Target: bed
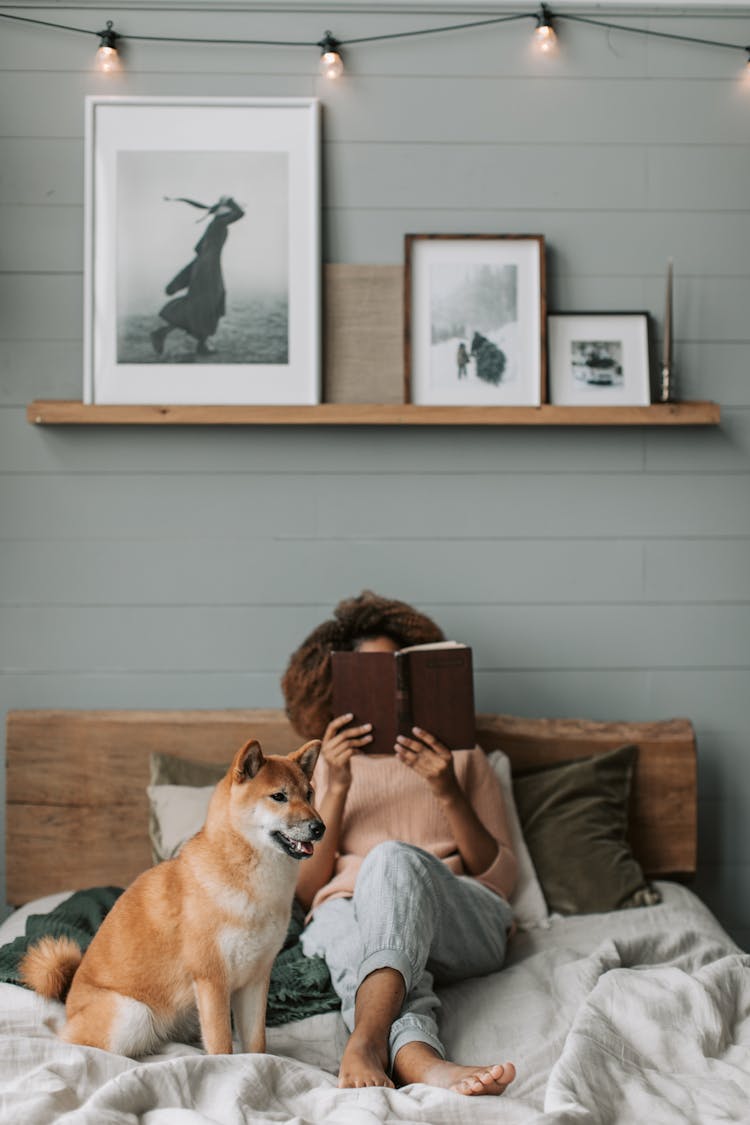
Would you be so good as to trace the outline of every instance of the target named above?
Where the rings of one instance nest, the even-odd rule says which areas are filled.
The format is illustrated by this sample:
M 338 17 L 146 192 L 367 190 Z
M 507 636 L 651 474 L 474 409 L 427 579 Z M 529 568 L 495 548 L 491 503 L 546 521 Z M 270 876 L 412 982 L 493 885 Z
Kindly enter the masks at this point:
M 146 1123 L 153 1125 L 256 1122 L 460 1125 L 477 1122 L 699 1123 L 748 1120 L 750 1086 L 750 957 L 742 953 L 685 883 L 696 868 L 696 749 L 693 729 L 686 719 L 647 724 L 617 724 L 480 715 L 477 740 L 490 755 L 503 751 L 518 778 L 530 770 L 597 761 L 626 744 L 637 747 L 627 812 L 629 848 L 662 901 L 656 905 L 587 914 L 553 915 L 514 936 L 503 972 L 441 989 L 441 1032 L 452 1058 L 470 1063 L 514 1060 L 519 1076 L 503 1098 L 469 1098 L 419 1085 L 397 1090 L 338 1090 L 335 1075 L 347 1033 L 335 1010 L 268 1029 L 268 1054 L 209 1057 L 196 1045 L 171 1043 L 157 1056 L 139 1061 L 62 1043 L 54 1034 L 64 1010 L 13 984 L 0 984 L 0 1124 L 7 1125 Z M 28 913 L 42 913 L 75 889 L 107 884 L 126 885 L 150 863 L 148 786 L 152 756 L 167 754 L 193 762 L 224 763 L 247 736 L 258 737 L 267 753 L 286 753 L 299 743 L 279 710 L 158 712 L 30 711 L 9 713 L 7 725 L 7 896 L 17 910 L 0 928 L 0 946 L 22 932 Z

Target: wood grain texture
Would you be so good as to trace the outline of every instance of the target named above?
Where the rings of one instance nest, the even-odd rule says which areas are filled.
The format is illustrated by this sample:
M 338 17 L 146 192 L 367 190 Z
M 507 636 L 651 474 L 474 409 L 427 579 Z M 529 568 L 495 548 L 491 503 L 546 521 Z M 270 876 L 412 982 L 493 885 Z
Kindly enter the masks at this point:
M 300 744 L 282 710 L 275 709 L 206 711 L 14 711 L 7 717 L 7 897 L 14 906 L 44 894 L 105 883 L 125 886 L 149 864 L 147 788 L 151 753 L 171 753 L 194 761 L 228 762 L 234 750 L 247 738 L 257 736 L 266 752 L 286 754 Z M 634 852 L 650 876 L 694 873 L 696 864 L 696 753 L 693 729 L 688 720 L 629 724 L 566 720 L 522 719 L 505 715 L 478 714 L 478 741 L 487 751 L 502 747 L 516 768 L 567 761 L 631 743 L 639 747 L 631 804 L 631 840 Z
M 709 401 L 683 402 L 645 406 L 584 407 L 545 405 L 540 407 L 440 406 L 405 403 L 336 402 L 313 405 L 287 406 L 91 405 L 71 400 L 36 400 L 27 407 L 27 421 L 37 425 L 252 425 L 480 426 L 631 426 L 717 425 L 720 420 L 720 405 Z

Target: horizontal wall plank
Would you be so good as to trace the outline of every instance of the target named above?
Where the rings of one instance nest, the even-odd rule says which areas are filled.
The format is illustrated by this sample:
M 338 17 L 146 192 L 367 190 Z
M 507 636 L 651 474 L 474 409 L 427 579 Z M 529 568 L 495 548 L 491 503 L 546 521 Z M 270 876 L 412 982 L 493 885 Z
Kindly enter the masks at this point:
M 308 573 L 319 575 L 316 596 L 335 604 L 342 591 L 357 585 L 394 591 L 408 601 L 428 600 L 433 603 L 545 603 L 636 602 L 643 594 L 643 544 L 610 540 L 534 542 L 498 539 L 467 542 L 441 540 L 384 542 L 299 540 L 285 543 L 260 537 L 249 528 L 231 536 L 171 542 L 159 540 L 103 541 L 9 541 L 2 545 L 3 580 L 0 604 L 15 606 L 175 605 L 242 605 L 264 600 L 264 591 L 304 589 Z M 425 561 L 440 558 L 440 567 L 425 566 Z
M 0 407 L 4 408 L 0 415 L 0 423 L 8 407 L 22 407 L 34 398 L 46 395 L 60 398 L 81 399 L 83 387 L 83 353 L 81 335 L 77 338 L 63 341 L 49 340 L 4 340 L 0 349 Z M 44 393 L 37 389 L 42 386 L 47 387 Z
M 438 74 L 429 78 L 429 96 L 420 95 L 426 80 L 407 77 L 361 78 L 354 89 L 342 86 L 326 96 L 326 132 L 330 140 L 495 141 L 522 142 L 532 135 L 538 143 L 553 142 L 575 122 L 577 131 L 592 141 L 607 143 L 744 143 L 748 137 L 747 105 L 735 73 L 725 80 L 706 81 L 619 79 L 596 81 L 573 78 L 464 78 Z M 508 105 L 512 97 L 513 112 L 498 112 L 500 106 Z
M 691 472 L 702 471 L 750 471 L 750 409 L 723 412 L 720 429 L 699 435 L 692 433 L 692 441 L 673 440 L 679 436 L 673 433 L 662 433 L 663 442 L 651 440 L 651 435 L 644 435 L 646 457 L 645 466 L 647 471 Z
M 707 905 L 716 913 L 726 928 L 744 931 L 750 928 L 750 864 L 739 861 L 725 863 L 720 864 L 700 863 L 694 884 L 692 888 Z
M 340 210 L 328 217 L 327 254 L 330 260 L 379 264 L 403 261 L 403 233 L 509 233 L 543 233 L 546 239 L 551 273 L 561 276 L 577 274 L 621 278 L 631 286 L 633 296 L 621 298 L 623 307 L 636 308 L 644 297 L 636 285 L 639 278 L 659 278 L 658 300 L 653 307 L 660 312 L 663 306 L 663 282 L 668 257 L 675 258 L 676 331 L 691 338 L 700 338 L 693 329 L 685 335 L 679 304 L 684 279 L 693 276 L 746 277 L 747 264 L 742 233 L 749 223 L 744 213 L 685 213 L 625 211 L 579 212 L 557 211 L 551 198 L 549 205 L 541 210 L 502 208 L 461 211 L 418 206 L 408 209 L 362 210 L 357 208 Z
M 667 258 L 676 258 L 676 329 L 682 332 L 686 313 L 681 306 L 688 285 L 694 287 L 708 278 L 719 284 L 746 281 L 750 271 L 745 248 L 750 238 L 750 212 L 641 211 L 610 208 L 565 210 L 553 187 L 547 186 L 540 191 L 548 200 L 535 209 L 503 202 L 505 176 L 500 168 L 496 178 L 488 183 L 487 193 L 494 193 L 494 202 L 481 208 L 443 208 L 430 202 L 435 177 L 424 176 L 417 195 L 425 200 L 421 208 L 383 207 L 326 208 L 324 256 L 328 261 L 362 264 L 403 264 L 405 233 L 534 233 L 545 234 L 550 279 L 563 281 L 592 278 L 597 285 L 605 278 L 632 290 L 644 301 L 638 282 L 655 281 L 653 311 L 661 315 Z M 29 206 L 0 203 L 0 220 L 9 233 L 3 264 L 5 272 L 60 271 L 79 274 L 83 267 L 83 209 L 78 205 Z M 563 290 L 554 299 L 562 309 L 570 299 Z M 690 338 L 702 338 L 691 320 Z M 622 307 L 633 307 L 633 302 L 622 296 Z M 400 159 L 410 163 L 405 152 Z
M 447 437 L 440 427 L 353 428 L 341 427 L 299 427 L 286 433 L 293 434 L 295 457 L 310 472 L 341 473 L 344 465 L 359 473 L 368 472 L 453 472 L 576 472 L 598 470 L 605 461 L 610 472 L 642 472 L 644 434 L 632 428 L 614 445 L 609 431 L 594 426 L 573 431 L 552 427 L 529 435 L 524 428 L 475 429 L 472 439 L 446 461 Z M 287 443 L 280 440 L 276 427 L 219 427 L 205 431 L 198 443 L 188 427 L 88 427 L 84 429 L 29 427 L 23 410 L 0 410 L 0 472 L 29 473 L 184 473 L 289 473 L 290 463 Z
M 533 208 L 631 210 L 645 207 L 647 199 L 647 149 L 611 145 L 599 146 L 455 144 L 442 142 L 430 144 L 335 144 L 326 146 L 326 186 L 327 206 L 334 210 L 345 207 L 382 209 L 410 207 L 417 199 L 424 207 L 458 210 L 501 208 L 528 210 Z
M 684 539 L 652 540 L 644 543 L 645 561 L 645 598 L 656 601 L 715 601 L 719 602 L 750 601 L 750 538 L 701 540 Z
M 738 857 L 750 855 L 750 820 L 747 816 L 747 794 L 736 792 L 721 799 L 698 800 L 698 823 L 699 863 L 704 864 L 722 863 L 725 858 L 733 855 Z M 750 912 L 747 919 L 750 923 Z
M 18 671 L 152 670 L 157 672 L 241 670 L 264 671 L 270 667 L 282 672 L 291 646 L 317 624 L 326 608 L 290 605 L 143 607 L 129 606 L 126 611 L 115 603 L 102 607 L 0 607 L 0 666 Z M 478 669 L 579 667 L 701 669 L 740 666 L 750 670 L 750 606 L 697 605 L 693 606 L 545 606 L 442 606 L 439 615 L 444 631 L 460 640 L 470 637 Z
M 541 148 L 532 140 L 509 144 L 455 140 L 451 142 L 331 142 L 323 134 L 323 151 L 327 208 L 411 208 L 417 199 L 430 208 L 544 210 L 667 211 L 662 221 L 672 224 L 680 211 L 695 211 L 717 216 L 726 211 L 747 212 L 747 196 L 743 188 L 750 174 L 750 156 L 744 144 L 647 144 L 585 143 L 562 136 Z M 0 183 L 0 204 L 80 206 L 83 195 L 84 146 L 82 138 L 0 137 L 0 165 L 5 170 Z M 697 253 L 688 242 L 680 252 Z M 693 222 L 693 235 L 702 236 Z
M 33 138 L 0 136 L 0 166 L 4 169 L 0 180 L 0 204 L 22 204 L 29 207 L 47 205 L 66 206 L 81 206 L 84 189 L 84 146 L 82 138 Z
M 406 600 L 454 603 L 609 603 L 729 603 L 750 601 L 750 539 L 588 540 L 507 540 L 501 536 L 464 542 L 446 539 L 378 541 L 301 539 L 281 543 L 249 529 L 214 538 L 111 540 L 8 540 L 2 544 L 2 605 L 73 605 L 204 605 L 252 604 L 255 591 L 279 587 L 288 591 L 303 582 L 309 571 L 319 575 L 316 594 L 334 604 L 342 591 L 355 585 L 395 590 Z M 441 558 L 440 568 L 424 568 L 425 558 Z
M 336 475 L 225 475 L 220 479 L 198 475 L 77 476 L 73 492 L 67 476 L 8 476 L 0 478 L 4 523 L 0 525 L 0 538 L 42 538 L 118 538 L 194 535 L 197 527 L 205 537 L 221 534 L 240 520 L 260 522 L 266 532 L 291 540 L 300 536 L 333 539 L 433 538 L 438 530 L 448 539 L 482 538 L 490 528 L 502 529 L 503 537 L 590 538 L 595 528 L 597 537 L 616 538 L 683 536 L 744 536 L 750 534 L 750 491 L 745 474 L 704 474 L 620 475 L 616 473 L 510 476 L 468 473 L 455 476 L 447 472 L 441 476 L 413 474 L 406 480 L 386 474 Z
M 237 73 L 203 73 L 200 84 L 203 95 L 275 95 L 294 96 L 315 94 L 325 101 L 326 136 L 334 141 L 523 142 L 533 135 L 539 144 L 556 141 L 576 121 L 576 130 L 593 142 L 629 144 L 648 143 L 745 143 L 748 135 L 746 104 L 735 76 L 692 83 L 684 79 L 590 79 L 574 77 L 455 77 L 451 75 L 362 77 L 337 87 L 313 74 L 277 75 L 250 71 Z M 13 137 L 83 136 L 83 96 L 99 89 L 114 94 L 180 95 L 186 93 L 185 78 L 181 73 L 108 76 L 106 85 L 88 73 L 0 71 L 0 102 L 14 105 L 14 112 L 4 132 Z M 498 112 L 498 107 L 513 102 L 513 112 Z
M 93 94 L 133 96 L 188 96 L 196 93 L 194 81 L 181 74 L 147 74 L 138 79 L 128 76 L 126 71 L 119 75 L 102 75 L 89 71 L 63 74 L 58 71 L 31 73 L 24 71 L 0 71 L 0 105 L 14 104 L 14 113 L 3 129 L 5 137 L 24 138 L 82 138 L 84 134 L 84 98 Z M 308 96 L 316 95 L 316 78 L 310 75 L 277 75 L 241 70 L 236 73 L 211 73 L 200 76 L 200 96 Z
M 117 529 L 117 536 L 124 539 L 192 531 L 198 526 L 208 538 L 240 523 L 250 526 L 262 525 L 267 535 L 312 534 L 315 528 L 314 513 L 296 477 L 225 478 L 218 490 L 216 478 L 198 475 L 189 478 L 177 476 L 116 478 L 114 477 L 82 478 L 72 490 L 70 479 L 63 476 L 0 479 L 0 502 L 5 522 L 0 527 L 0 537 L 12 526 L 16 535 L 37 538 L 45 526 L 48 533 L 56 527 L 60 537 L 90 538 L 102 533 L 104 523 Z

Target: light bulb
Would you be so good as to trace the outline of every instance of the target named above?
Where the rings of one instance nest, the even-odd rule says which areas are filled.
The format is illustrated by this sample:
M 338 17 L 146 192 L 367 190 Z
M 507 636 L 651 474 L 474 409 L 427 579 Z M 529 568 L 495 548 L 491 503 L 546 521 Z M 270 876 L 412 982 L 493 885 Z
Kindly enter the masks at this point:
M 546 54 L 550 54 L 555 51 L 557 44 L 557 37 L 552 25 L 550 13 L 546 5 L 542 5 L 537 20 L 537 26 L 534 31 L 533 35 L 535 48 L 541 53 Z
M 107 74 L 117 72 L 121 69 L 121 60 L 117 49 L 116 42 L 119 37 L 118 33 L 114 31 L 112 21 L 107 21 L 107 26 L 105 30 L 99 32 L 100 44 L 96 54 L 95 66 L 99 72 Z
M 321 49 L 320 71 L 323 76 L 332 80 L 339 78 L 344 73 L 344 64 L 339 49 L 340 45 L 328 30 L 318 45 Z

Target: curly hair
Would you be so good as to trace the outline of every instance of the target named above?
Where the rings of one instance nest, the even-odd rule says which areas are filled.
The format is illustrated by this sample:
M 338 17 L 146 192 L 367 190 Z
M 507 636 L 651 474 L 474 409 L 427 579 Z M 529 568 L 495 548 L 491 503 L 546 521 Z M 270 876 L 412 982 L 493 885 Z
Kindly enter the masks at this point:
M 295 730 L 306 739 L 319 738 L 333 717 L 332 696 L 331 652 L 335 650 L 354 650 L 363 639 L 381 636 L 388 636 L 400 647 L 411 645 L 433 643 L 444 640 L 444 634 L 435 622 L 405 602 L 385 598 L 365 589 L 358 596 L 342 600 L 335 608 L 333 617 L 315 628 L 292 655 L 281 682 L 287 714 Z

